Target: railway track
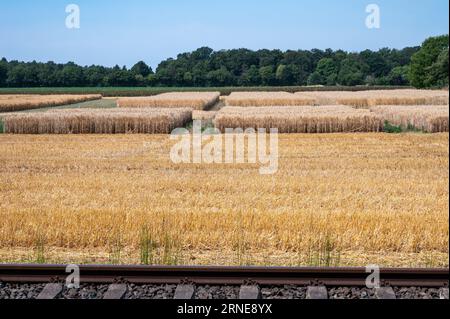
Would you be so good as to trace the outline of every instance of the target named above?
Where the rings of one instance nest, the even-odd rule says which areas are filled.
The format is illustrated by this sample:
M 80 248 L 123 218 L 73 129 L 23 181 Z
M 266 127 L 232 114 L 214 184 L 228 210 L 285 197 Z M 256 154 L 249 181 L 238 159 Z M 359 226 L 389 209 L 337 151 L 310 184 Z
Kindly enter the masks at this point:
M 448 299 L 449 269 L 380 269 L 379 284 L 377 288 L 367 288 L 366 280 L 370 274 L 366 268 L 295 268 L 269 267 L 182 267 L 85 265 L 68 267 L 64 265 L 0 265 L 0 299 L 53 299 L 57 298 L 80 299 L 136 299 L 140 298 L 183 299 L 209 299 L 213 298 L 224 299 L 281 299 L 285 298 L 304 299 L 352 298 L 375 299 L 419 298 L 426 299 Z M 74 278 L 79 279 L 80 287 L 71 287 Z

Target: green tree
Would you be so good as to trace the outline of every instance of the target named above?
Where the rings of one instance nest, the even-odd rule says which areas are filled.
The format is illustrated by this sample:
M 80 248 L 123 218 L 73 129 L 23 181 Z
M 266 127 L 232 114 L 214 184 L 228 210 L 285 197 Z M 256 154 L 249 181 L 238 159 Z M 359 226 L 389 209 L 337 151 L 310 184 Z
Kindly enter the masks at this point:
M 225 68 L 227 67 L 222 67 L 218 70 L 210 71 L 207 75 L 208 84 L 211 86 L 224 86 L 231 85 L 233 78 L 232 74 Z
M 423 63 L 423 55 L 428 59 L 431 54 L 423 54 L 429 46 L 428 41 L 424 47 L 411 47 L 400 50 L 384 48 L 377 51 L 366 50 L 360 53 L 349 53 L 342 50 L 289 50 L 284 52 L 280 50 L 262 50 L 254 51 L 246 49 L 225 50 L 215 51 L 207 47 L 200 48 L 192 52 L 186 52 L 161 62 L 154 73 L 151 68 L 141 60 L 129 70 L 117 66 L 112 68 L 92 65 L 84 67 L 71 63 L 66 64 L 8 61 L 4 58 L 0 62 L 0 85 L 13 87 L 60 86 L 94 86 L 132 85 L 171 86 L 206 86 L 235 85 L 246 86 L 273 85 L 335 85 L 339 83 L 347 85 L 366 84 L 372 85 L 385 84 L 403 85 L 408 83 L 407 67 L 411 61 L 411 57 L 421 49 L 415 58 L 424 65 L 415 68 L 422 73 L 415 77 L 423 81 L 423 86 L 448 86 L 448 43 L 440 44 L 441 49 L 432 54 L 429 63 Z
M 410 74 L 409 74 L 412 85 L 418 88 L 424 88 L 438 86 L 444 82 L 448 82 L 448 67 L 444 71 L 443 66 L 448 65 L 448 59 L 449 39 L 448 35 L 428 38 L 423 44 L 420 50 L 412 56 L 411 61 Z M 443 61 L 447 53 L 447 62 Z
M 68 62 L 63 68 L 59 74 L 57 80 L 62 84 L 60 85 L 68 87 L 73 86 L 81 86 L 84 82 L 84 76 L 83 69 L 79 66 L 72 62 Z
M 279 65 L 276 71 L 275 76 L 278 84 L 283 85 L 291 85 L 294 81 L 294 73 L 295 71 L 293 67 L 294 66 L 281 64 L 282 65 Z
M 124 68 L 121 69 L 120 67 L 116 65 L 113 69 L 108 75 L 105 79 L 107 86 L 132 86 L 136 84 L 136 81 L 135 76 Z
M 186 72 L 185 74 L 184 72 L 183 79 L 184 83 L 188 86 L 192 85 L 193 77 L 191 72 Z
M 8 76 L 6 81 L 8 86 L 13 87 L 23 87 L 27 85 L 26 81 L 27 77 L 27 68 L 22 64 L 16 64 L 18 65 L 13 65 L 8 73 Z
M 360 54 L 362 60 L 368 67 L 368 75 L 377 78 L 388 75 L 392 68 L 390 64 L 393 64 L 389 60 L 390 53 L 391 53 L 390 49 L 385 48 L 376 52 L 369 50 L 362 51 Z
M 272 85 L 274 83 L 275 77 L 274 71 L 272 66 L 264 66 L 259 69 L 259 73 L 260 75 L 262 84 L 266 86 Z
M 256 86 L 261 85 L 261 78 L 258 67 L 255 65 L 251 65 L 249 69 L 245 70 L 242 74 L 239 79 L 239 85 L 248 86 Z
M 146 77 L 150 74 L 153 73 L 152 69 L 144 62 L 142 61 L 140 61 L 134 65 L 131 69 L 131 72 L 135 74 L 136 75 L 141 75 L 142 77 Z
M 150 74 L 145 78 L 147 86 L 155 86 L 157 83 L 157 78 L 155 74 Z
M 405 65 L 406 66 L 400 66 L 393 68 L 389 74 L 386 78 L 387 82 L 386 84 L 391 85 L 400 86 L 409 84 L 409 77 L 410 67 Z
M 95 87 L 104 85 L 105 79 L 107 75 L 107 69 L 103 67 L 99 66 L 92 66 L 88 68 L 87 68 L 84 73 L 86 81 L 86 85 Z
M 310 85 L 322 84 L 332 86 L 330 85 L 335 85 L 337 80 L 339 69 L 335 62 L 332 58 L 323 58 L 318 62 L 315 73 L 318 74 L 313 76 L 309 79 L 310 81 Z
M 449 66 L 449 49 L 447 48 L 440 53 L 438 57 L 436 62 L 432 64 L 429 68 L 429 75 L 433 82 L 433 86 L 444 87 L 449 87 L 449 72 L 448 74 Z
M 325 84 L 325 80 L 318 72 L 314 72 L 308 77 L 307 84 L 311 86 L 318 85 L 323 85 L 324 82 Z
M 364 83 L 365 75 L 367 71 L 367 66 L 359 58 L 356 54 L 352 54 L 342 61 L 340 69 L 338 76 L 338 80 L 339 84 L 343 85 L 350 86 L 360 85 Z
M 0 86 L 4 86 L 6 83 L 8 70 L 7 69 L 7 62 L 3 61 L 0 61 Z

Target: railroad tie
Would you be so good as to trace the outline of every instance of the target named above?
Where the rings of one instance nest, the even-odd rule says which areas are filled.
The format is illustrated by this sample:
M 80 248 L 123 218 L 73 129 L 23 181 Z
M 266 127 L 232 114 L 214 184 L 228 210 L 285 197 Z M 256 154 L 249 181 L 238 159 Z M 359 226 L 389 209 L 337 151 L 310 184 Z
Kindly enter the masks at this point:
M 63 285 L 58 283 L 48 283 L 39 294 L 36 298 L 37 299 L 46 300 L 50 299 L 54 299 L 61 293 L 63 289 Z
M 175 291 L 174 298 L 172 299 L 183 300 L 189 300 L 194 299 L 195 293 L 195 286 L 190 284 L 181 284 L 179 285 L 178 285 Z
M 111 300 L 115 300 L 122 299 L 126 293 L 128 289 L 126 284 L 111 284 L 108 288 L 103 297 L 103 299 Z
M 261 291 L 259 286 L 253 285 L 244 285 L 240 287 L 239 295 L 239 299 L 248 300 L 253 300 L 262 299 L 262 296 Z
M 449 298 L 449 288 L 442 288 L 440 291 L 440 299 L 444 300 L 448 300 Z
M 376 288 L 375 291 L 375 295 L 377 299 L 389 300 L 390 299 L 396 299 L 396 296 L 394 291 L 392 287 L 382 287 L 380 288 Z
M 326 287 L 324 286 L 311 286 L 307 288 L 306 299 L 310 299 L 319 300 L 328 299 L 328 292 Z

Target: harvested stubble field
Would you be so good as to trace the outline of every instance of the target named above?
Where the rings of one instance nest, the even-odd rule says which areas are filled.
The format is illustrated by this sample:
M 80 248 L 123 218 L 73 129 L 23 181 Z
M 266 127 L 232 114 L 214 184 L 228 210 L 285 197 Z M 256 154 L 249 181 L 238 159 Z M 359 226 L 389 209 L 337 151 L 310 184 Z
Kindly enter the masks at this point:
M 175 164 L 170 161 L 169 152 L 174 143 L 167 135 L 93 135 L 47 136 L 0 135 L 0 260 L 4 262 L 30 262 L 85 263 L 90 262 L 196 264 L 334 265 L 431 266 L 448 266 L 449 228 L 449 134 L 356 134 L 300 135 L 279 135 L 280 158 L 278 174 L 270 176 L 259 175 L 259 164 L 215 165 Z
M 220 94 L 219 92 L 174 92 L 170 93 L 164 93 L 159 95 L 146 97 L 138 97 L 118 98 L 118 106 L 128 108 L 152 107 L 161 108 L 173 108 L 188 107 L 197 110 L 203 110 L 208 108 L 219 102 Z
M 443 132 L 449 132 L 449 105 L 432 105 L 410 106 L 396 105 L 394 106 L 374 106 L 369 109 L 380 116 L 386 121 L 392 124 L 406 128 L 410 127 L 430 133 Z
M 282 108 L 278 107 L 224 107 L 218 114 L 215 119 L 215 125 L 224 133 L 226 128 L 264 128 L 268 131 L 272 128 L 277 128 L 280 133 L 327 133 L 350 132 L 381 132 L 383 125 L 381 118 L 367 110 L 363 110 L 355 109 L 349 106 L 332 105 L 330 106 L 304 106 L 300 107 L 288 106 Z
M 295 96 L 315 99 L 317 105 L 329 105 L 336 104 L 347 105 L 359 108 L 368 108 L 379 105 L 448 105 L 449 101 L 449 94 L 448 90 L 426 90 L 405 89 L 401 90 L 382 90 L 376 91 L 340 92 L 301 92 L 295 93 Z
M 177 127 L 182 127 L 192 120 L 192 110 L 188 108 L 176 109 L 165 109 L 151 108 L 129 109 L 123 108 L 119 109 L 64 109 L 52 110 L 45 112 L 23 113 L 12 113 L 2 116 L 3 127 L 4 133 L 17 134 L 122 134 L 126 133 L 167 134 Z
M 241 106 L 245 107 L 268 106 L 294 106 L 313 105 L 316 103 L 315 99 L 307 96 L 297 95 L 291 93 L 285 92 L 232 92 L 229 96 L 225 97 L 225 104 L 228 106 Z
M 103 97 L 100 95 L 0 95 L 0 112 L 12 112 L 24 110 L 35 109 L 49 107 L 59 106 L 78 103 L 88 101 L 98 100 Z

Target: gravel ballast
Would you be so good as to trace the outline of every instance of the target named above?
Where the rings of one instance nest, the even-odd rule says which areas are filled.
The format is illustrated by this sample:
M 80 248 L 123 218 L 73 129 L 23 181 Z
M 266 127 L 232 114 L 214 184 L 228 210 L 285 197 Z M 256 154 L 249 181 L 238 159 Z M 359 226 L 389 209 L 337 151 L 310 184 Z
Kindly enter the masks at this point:
M 142 285 L 128 284 L 124 299 L 173 299 L 177 285 Z M 4 283 L 0 282 L 0 299 L 4 300 L 13 299 L 35 299 L 44 288 L 46 284 L 24 284 Z M 107 284 L 82 284 L 79 289 L 64 287 L 57 299 L 102 299 L 109 287 Z M 239 298 L 240 286 L 212 286 L 204 285 L 196 287 L 194 297 L 196 299 L 210 299 L 231 300 Z M 263 299 L 306 299 L 307 287 L 301 286 L 287 286 L 265 286 L 261 287 L 261 295 Z M 376 299 L 374 289 L 354 287 L 329 287 L 327 290 L 329 299 Z M 397 299 L 440 299 L 441 295 L 441 289 L 437 288 L 409 287 L 393 287 Z

